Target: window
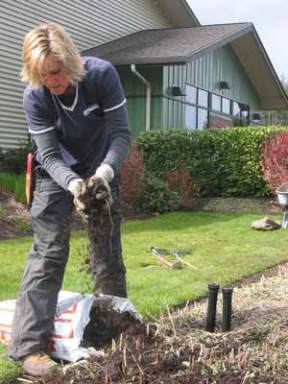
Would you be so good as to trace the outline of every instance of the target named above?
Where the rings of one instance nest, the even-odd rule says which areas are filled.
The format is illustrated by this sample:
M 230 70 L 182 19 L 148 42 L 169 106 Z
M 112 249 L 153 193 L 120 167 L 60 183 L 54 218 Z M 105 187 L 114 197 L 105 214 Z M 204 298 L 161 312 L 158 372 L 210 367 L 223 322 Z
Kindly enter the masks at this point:
M 220 96 L 213 94 L 212 95 L 212 110 L 215 111 L 221 112 L 221 96 Z
M 196 104 L 197 100 L 197 88 L 194 87 L 187 84 L 186 87 L 186 102 L 189 103 Z
M 198 129 L 204 129 L 208 127 L 208 110 L 206 109 L 198 108 L 197 121 L 197 125 Z
M 209 127 L 226 127 L 234 125 L 242 126 L 249 124 L 249 106 L 233 100 L 227 97 L 187 84 L 185 90 L 186 94 L 185 101 L 180 101 L 185 104 L 185 127 L 189 130 L 205 129 Z
M 185 112 L 185 123 L 186 129 L 191 130 L 197 129 L 196 128 L 196 107 L 190 105 L 186 105 Z
M 223 97 L 222 100 L 222 112 L 226 114 L 230 114 L 230 100 L 226 98 Z
M 204 90 L 200 89 L 198 89 L 198 105 L 204 107 L 208 108 L 208 92 Z
M 241 111 L 239 106 L 237 102 L 233 102 L 233 116 L 241 115 L 240 114 Z

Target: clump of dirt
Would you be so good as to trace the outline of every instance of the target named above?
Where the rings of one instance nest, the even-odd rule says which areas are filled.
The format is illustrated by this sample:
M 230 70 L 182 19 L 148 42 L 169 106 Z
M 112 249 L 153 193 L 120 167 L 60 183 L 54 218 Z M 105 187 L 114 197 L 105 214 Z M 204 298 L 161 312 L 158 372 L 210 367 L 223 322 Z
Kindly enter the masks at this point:
M 112 340 L 118 338 L 121 334 L 123 332 L 132 327 L 138 326 L 138 328 L 145 327 L 142 322 L 142 318 L 135 312 L 127 310 L 127 299 L 112 296 L 102 295 L 95 298 L 93 305 L 90 312 L 90 323 L 86 326 L 83 337 L 83 346 L 87 348 L 92 347 L 97 349 L 110 346 Z M 124 310 L 120 310 L 121 306 Z
M 107 206 L 111 205 L 113 201 L 112 199 L 111 192 L 108 185 L 105 184 L 102 178 L 95 178 L 93 181 L 89 179 L 85 181 L 85 185 L 84 192 L 79 196 L 79 200 L 83 203 L 83 207 L 84 207 L 82 211 L 84 215 L 86 215 L 87 220 L 92 217 L 96 217 L 97 214 L 101 214 L 107 210 Z
M 118 205 L 118 201 L 113 201 L 110 188 L 100 177 L 93 180 L 91 179 L 86 181 L 86 186 L 83 192 L 79 197 L 79 199 L 83 205 L 82 213 L 86 218 L 88 230 L 89 243 L 88 269 L 95 284 L 94 292 L 96 295 L 100 293 L 109 295 L 113 295 L 123 297 L 127 297 L 126 284 L 124 276 L 124 265 L 123 268 L 123 273 L 121 273 L 120 256 L 117 252 L 121 252 L 120 237 L 119 239 L 121 218 Z M 113 280 L 109 274 L 106 279 L 105 271 L 107 266 L 110 268 L 109 273 L 113 274 L 113 270 L 118 271 L 114 273 Z

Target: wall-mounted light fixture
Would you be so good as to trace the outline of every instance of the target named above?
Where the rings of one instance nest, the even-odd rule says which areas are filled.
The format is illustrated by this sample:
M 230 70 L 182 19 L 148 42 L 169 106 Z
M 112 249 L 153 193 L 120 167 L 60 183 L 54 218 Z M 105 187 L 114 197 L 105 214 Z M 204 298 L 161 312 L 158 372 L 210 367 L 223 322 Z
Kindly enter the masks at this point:
M 245 111 L 249 112 L 249 109 L 250 111 L 249 105 L 245 104 L 239 102 L 238 105 L 241 111 Z
M 251 120 L 261 120 L 261 114 L 257 112 L 255 113 L 256 112 L 252 113 Z
M 219 81 L 219 88 L 222 89 L 229 89 L 231 88 L 228 82 L 226 81 Z
M 168 95 L 175 97 L 185 96 L 185 93 L 183 89 L 179 86 L 178 86 L 172 85 L 174 86 L 169 87 L 167 91 Z

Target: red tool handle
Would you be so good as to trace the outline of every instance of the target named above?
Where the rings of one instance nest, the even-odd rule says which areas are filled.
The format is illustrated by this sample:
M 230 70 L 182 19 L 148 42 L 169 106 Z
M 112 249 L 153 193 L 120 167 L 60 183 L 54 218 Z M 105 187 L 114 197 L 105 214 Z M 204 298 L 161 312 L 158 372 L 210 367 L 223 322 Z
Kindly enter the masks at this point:
M 35 162 L 34 153 L 28 153 L 27 157 L 26 170 L 26 199 L 28 207 L 31 207 L 33 198 L 34 186 L 35 186 L 34 173 L 34 166 Z

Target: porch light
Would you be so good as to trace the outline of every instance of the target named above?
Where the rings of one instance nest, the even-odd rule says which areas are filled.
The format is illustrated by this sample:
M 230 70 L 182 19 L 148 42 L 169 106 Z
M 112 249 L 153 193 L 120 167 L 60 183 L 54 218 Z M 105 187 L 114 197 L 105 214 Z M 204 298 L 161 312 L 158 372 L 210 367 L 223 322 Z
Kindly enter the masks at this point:
M 229 89 L 231 88 L 228 82 L 226 81 L 220 81 L 219 84 L 219 88 L 222 89 Z
M 183 89 L 179 86 L 172 86 L 168 88 L 168 94 L 174 97 L 185 96 L 185 93 Z

